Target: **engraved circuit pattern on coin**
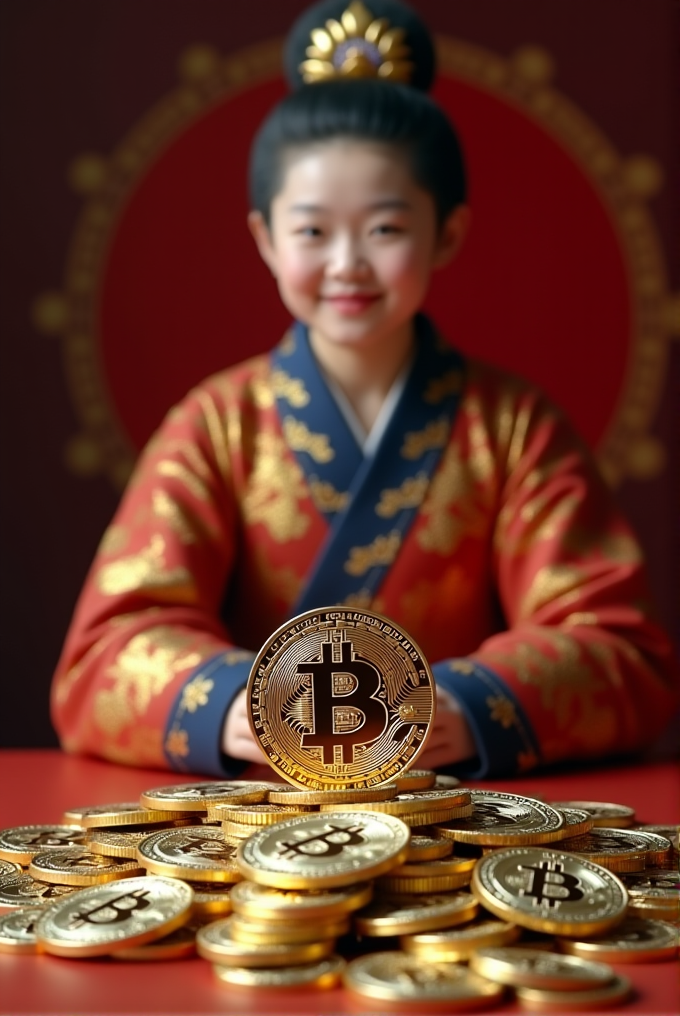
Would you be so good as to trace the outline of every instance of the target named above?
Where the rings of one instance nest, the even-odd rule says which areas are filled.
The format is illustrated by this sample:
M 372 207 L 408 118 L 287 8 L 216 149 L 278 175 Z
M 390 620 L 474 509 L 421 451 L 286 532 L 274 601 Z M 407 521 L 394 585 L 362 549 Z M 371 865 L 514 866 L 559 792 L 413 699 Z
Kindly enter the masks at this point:
M 239 845 L 237 864 L 243 874 L 253 881 L 278 888 L 333 888 L 376 877 L 403 862 L 407 854 L 410 831 L 400 819 L 392 816 L 368 812 L 346 812 L 338 811 L 292 819 L 264 829 Z
M 434 681 L 427 661 L 408 635 L 385 617 L 366 611 L 329 608 L 305 613 L 278 629 L 263 647 L 253 665 L 247 687 L 251 728 L 273 767 L 291 784 L 314 789 L 373 786 L 392 780 L 413 763 L 424 746 L 435 709 Z
M 181 881 L 158 877 L 137 877 L 81 890 L 72 896 L 50 906 L 39 920 L 36 929 L 38 941 L 47 952 L 65 956 L 90 956 L 107 955 L 122 947 L 142 944 L 168 934 L 186 922 L 191 909 L 193 893 L 190 887 Z
M 583 858 L 556 850 L 514 847 L 493 852 L 480 860 L 473 872 L 471 889 L 485 908 L 502 918 L 535 930 L 569 936 L 604 933 L 624 918 L 628 901 L 626 889 L 616 876 L 606 869 Z

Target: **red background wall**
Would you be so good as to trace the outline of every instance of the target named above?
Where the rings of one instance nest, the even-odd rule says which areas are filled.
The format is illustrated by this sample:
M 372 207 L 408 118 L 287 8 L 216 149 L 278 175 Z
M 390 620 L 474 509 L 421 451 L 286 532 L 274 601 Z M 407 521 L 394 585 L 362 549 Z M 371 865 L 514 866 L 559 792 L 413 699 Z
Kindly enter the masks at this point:
M 67 166 L 83 151 L 109 154 L 144 113 L 175 86 L 178 56 L 191 44 L 206 42 L 225 55 L 251 44 L 284 34 L 292 19 L 307 5 L 301 0 L 261 0 L 251 4 L 204 0 L 3 0 L 0 5 L 1 141 L 0 196 L 2 220 L 0 259 L 2 334 L 2 459 L 3 703 L 0 713 L 0 744 L 53 744 L 47 709 L 49 680 L 77 593 L 99 538 L 119 498 L 107 477 L 77 478 L 64 465 L 64 446 L 80 428 L 66 387 L 59 341 L 37 333 L 31 322 L 31 307 L 40 292 L 60 287 L 69 242 L 82 201 L 66 184 Z M 667 184 L 649 205 L 664 246 L 673 289 L 678 289 L 678 155 L 677 6 L 670 0 L 498 0 L 415 0 L 414 4 L 435 31 L 479 45 L 505 57 L 524 44 L 545 47 L 557 65 L 555 85 L 594 121 L 622 155 L 646 153 L 663 165 Z M 672 345 L 667 383 L 653 429 L 670 453 L 666 470 L 652 481 L 623 483 L 616 493 L 647 550 L 653 583 L 665 622 L 678 634 L 679 490 L 680 344 Z

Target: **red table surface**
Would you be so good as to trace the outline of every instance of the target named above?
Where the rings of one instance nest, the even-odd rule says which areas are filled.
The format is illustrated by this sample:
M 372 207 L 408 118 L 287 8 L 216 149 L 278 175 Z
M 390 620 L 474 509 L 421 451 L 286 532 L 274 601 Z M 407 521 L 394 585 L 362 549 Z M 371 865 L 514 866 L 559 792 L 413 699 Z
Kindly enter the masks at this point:
M 75 960 L 49 956 L 16 956 L 0 953 L 0 1013 L 4 1016 L 23 1014 L 136 1014 L 261 1014 L 335 1014 L 364 1012 L 364 1008 L 343 991 L 283 992 L 244 991 L 227 987 L 216 979 L 210 964 L 199 958 L 174 961 L 139 963 L 102 959 Z M 67 807 L 133 800 L 147 788 L 191 780 L 155 770 L 128 769 L 94 759 L 75 758 L 52 750 L 7 750 L 0 752 L 0 827 L 58 822 Z M 641 823 L 680 822 L 680 784 L 677 766 L 672 763 L 602 767 L 474 784 L 539 796 L 546 800 L 596 800 L 623 803 L 634 807 Z M 680 1012 L 680 984 L 676 962 L 621 965 L 616 969 L 630 978 L 635 988 L 634 998 L 615 1012 L 675 1016 Z M 245 776 L 254 778 L 273 775 L 267 768 L 253 767 Z M 509 1003 L 490 1011 L 505 1013 L 521 1012 L 517 1004 Z

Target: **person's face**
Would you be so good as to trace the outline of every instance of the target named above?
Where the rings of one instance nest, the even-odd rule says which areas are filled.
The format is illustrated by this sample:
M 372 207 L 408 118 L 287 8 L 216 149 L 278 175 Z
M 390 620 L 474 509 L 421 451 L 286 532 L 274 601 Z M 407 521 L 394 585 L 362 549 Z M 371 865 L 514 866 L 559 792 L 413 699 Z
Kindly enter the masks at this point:
M 272 203 L 269 229 L 258 212 L 250 213 L 250 226 L 263 257 L 277 281 L 281 298 L 291 314 L 307 324 L 314 340 L 337 346 L 363 346 L 388 341 L 407 326 L 425 298 L 432 271 L 449 260 L 459 246 L 467 223 L 467 208 L 457 208 L 443 227 L 437 226 L 434 198 L 414 181 L 406 156 L 393 146 L 350 139 L 339 139 L 308 147 L 290 156 L 281 188 Z

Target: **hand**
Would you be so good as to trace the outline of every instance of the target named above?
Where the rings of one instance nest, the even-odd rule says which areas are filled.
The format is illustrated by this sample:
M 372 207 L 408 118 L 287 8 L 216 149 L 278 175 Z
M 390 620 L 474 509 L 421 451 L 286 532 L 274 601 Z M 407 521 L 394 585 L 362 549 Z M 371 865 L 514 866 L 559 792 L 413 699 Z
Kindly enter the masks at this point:
M 222 736 L 222 751 L 233 758 L 259 764 L 263 764 L 268 761 L 262 749 L 252 734 L 248 718 L 246 689 L 244 688 L 235 698 L 226 716 Z
M 468 724 L 457 700 L 444 689 L 437 685 L 437 707 L 435 719 L 425 749 L 417 760 L 418 767 L 434 769 L 473 757 L 478 753 Z

